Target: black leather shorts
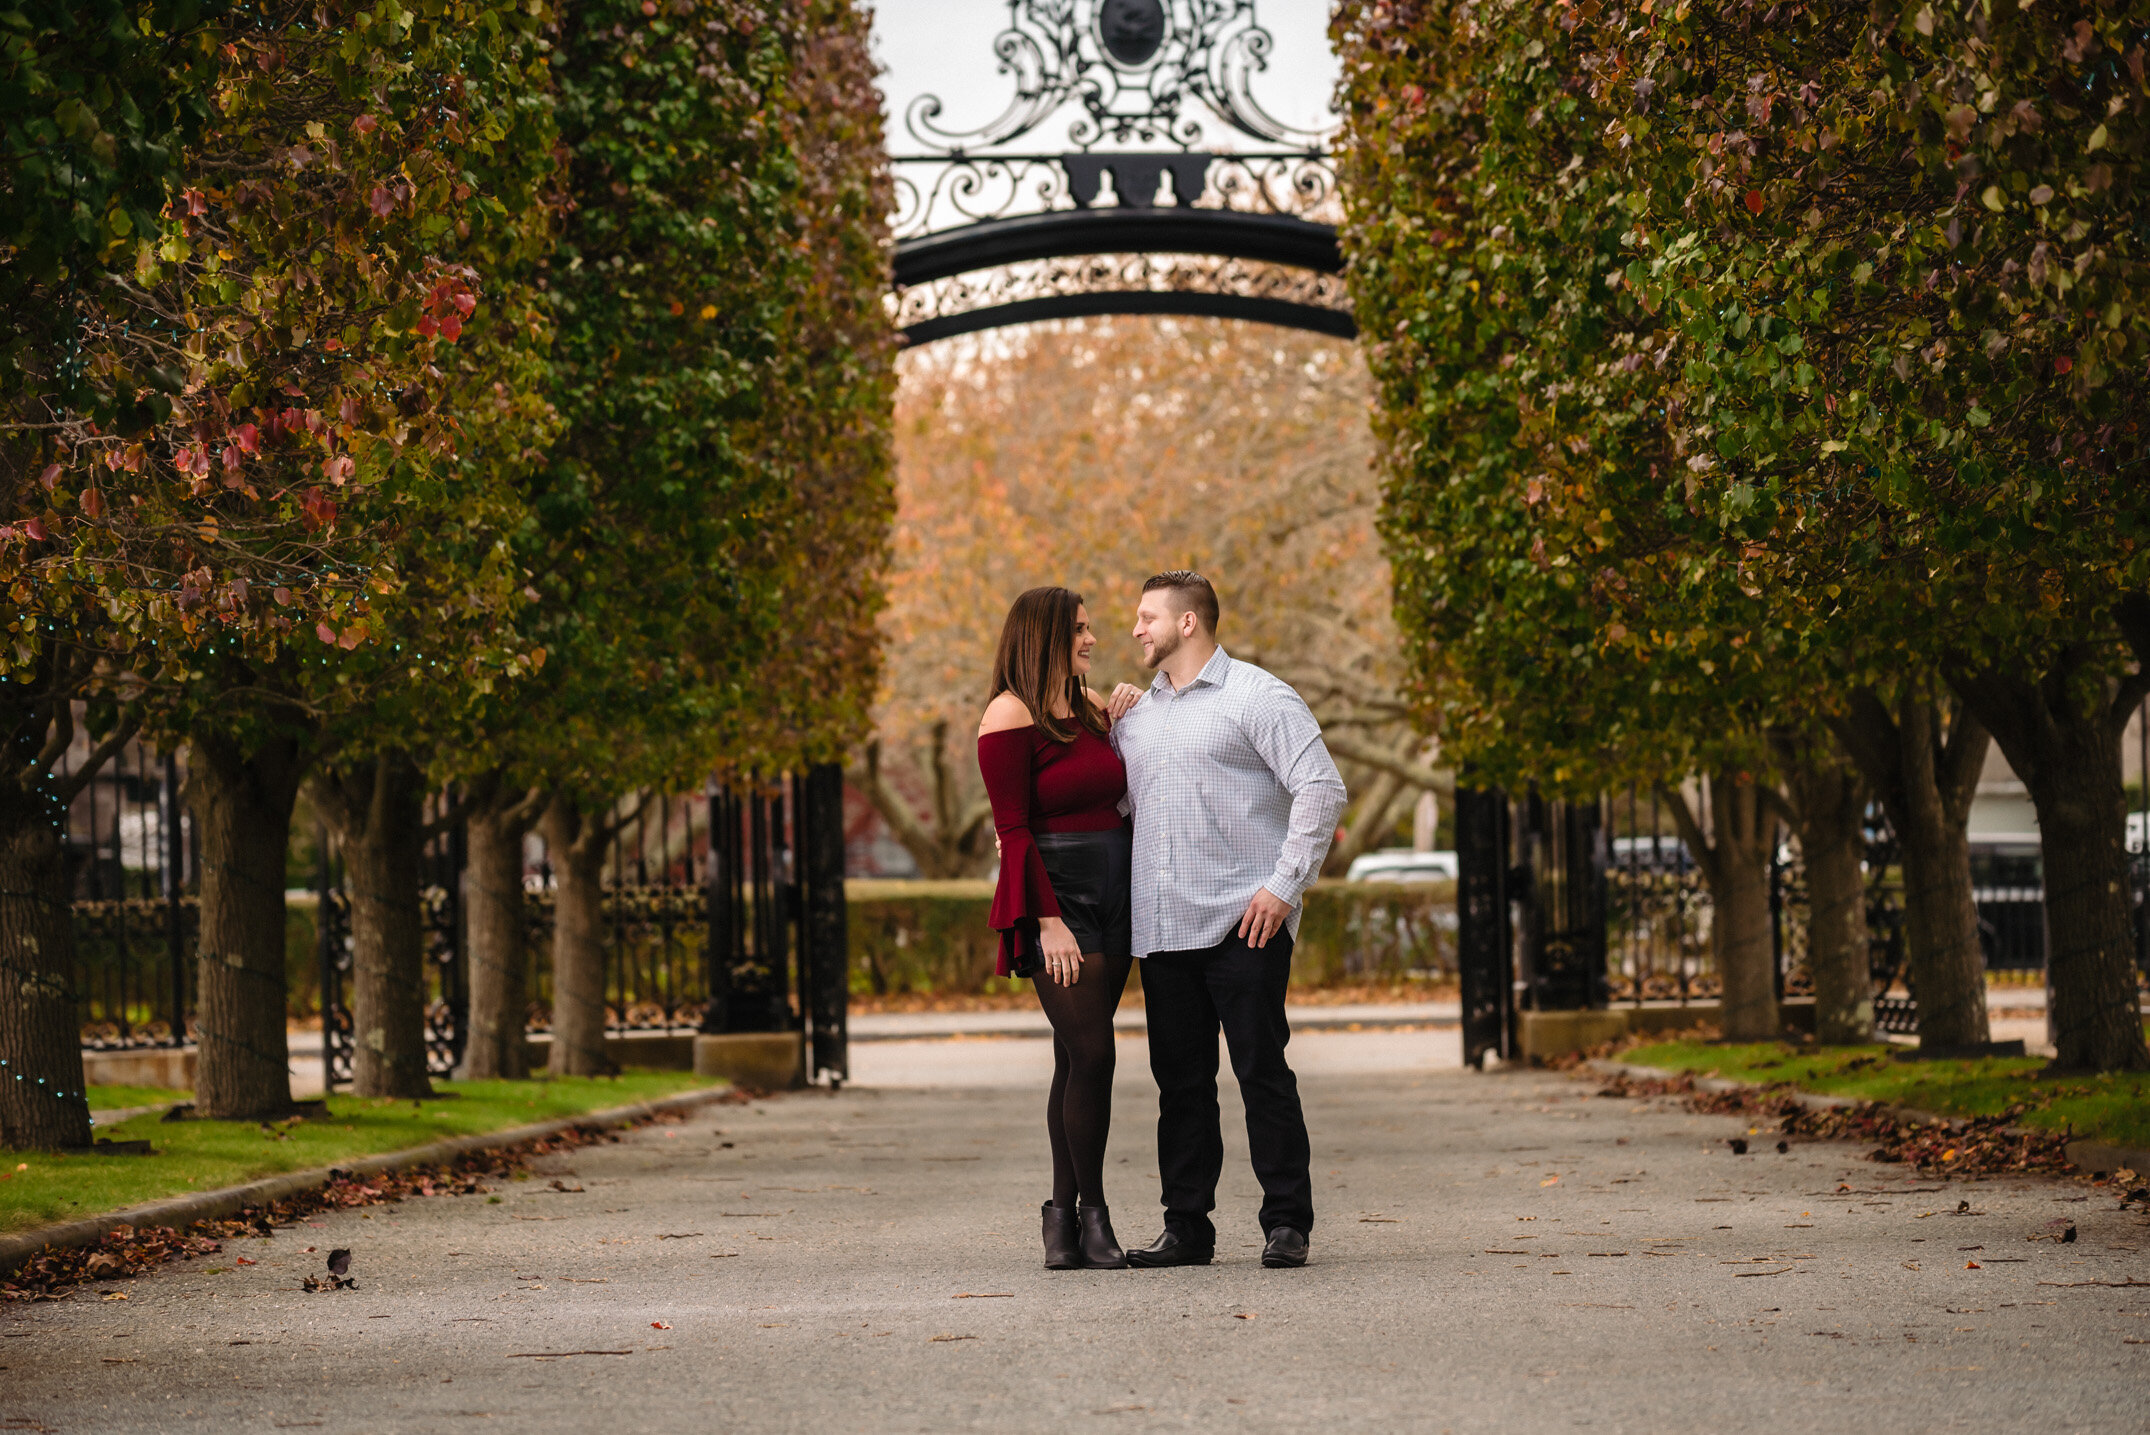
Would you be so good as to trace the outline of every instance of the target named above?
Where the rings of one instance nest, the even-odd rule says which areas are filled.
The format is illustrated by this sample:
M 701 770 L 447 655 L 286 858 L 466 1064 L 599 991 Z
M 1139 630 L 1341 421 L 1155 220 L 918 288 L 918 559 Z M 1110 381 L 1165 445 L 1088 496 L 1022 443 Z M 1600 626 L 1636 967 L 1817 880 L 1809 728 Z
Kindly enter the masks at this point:
M 1125 826 L 1108 831 L 1034 834 L 1034 838 L 1062 916 L 1082 953 L 1116 957 L 1128 955 L 1131 949 L 1131 833 Z

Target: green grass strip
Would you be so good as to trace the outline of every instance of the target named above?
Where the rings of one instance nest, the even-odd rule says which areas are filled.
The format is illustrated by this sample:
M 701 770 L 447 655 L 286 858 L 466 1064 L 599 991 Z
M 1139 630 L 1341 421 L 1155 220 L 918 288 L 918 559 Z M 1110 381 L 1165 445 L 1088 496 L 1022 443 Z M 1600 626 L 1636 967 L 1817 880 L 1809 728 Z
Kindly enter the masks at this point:
M 420 1103 L 331 1096 L 324 1116 L 267 1125 L 227 1122 L 163 1122 L 154 1113 L 97 1129 L 99 1138 L 152 1141 L 155 1154 L 147 1156 L 60 1155 L 0 1149 L 0 1232 L 16 1232 L 180 1194 L 216 1189 L 286 1172 L 331 1166 L 354 1157 L 412 1148 L 440 1139 L 499 1130 L 625 1105 L 712 1085 L 686 1072 L 630 1071 L 619 1076 L 512 1081 L 436 1082 L 444 1098 Z M 98 1110 L 149 1103 L 108 1098 L 108 1093 L 147 1089 L 100 1087 L 92 1093 Z
M 1897 1061 L 1892 1046 L 1805 1048 L 1782 1043 L 1724 1044 L 1670 1042 L 1630 1049 L 1621 1059 L 1637 1064 L 1757 1084 L 1784 1083 L 1812 1093 L 1897 1105 L 1957 1117 L 1998 1115 L 2022 1104 L 2017 1123 L 2029 1128 L 2070 1131 L 2077 1138 L 2150 1149 L 2150 1072 L 2042 1077 L 2045 1060 L 2037 1057 L 1941 1061 Z

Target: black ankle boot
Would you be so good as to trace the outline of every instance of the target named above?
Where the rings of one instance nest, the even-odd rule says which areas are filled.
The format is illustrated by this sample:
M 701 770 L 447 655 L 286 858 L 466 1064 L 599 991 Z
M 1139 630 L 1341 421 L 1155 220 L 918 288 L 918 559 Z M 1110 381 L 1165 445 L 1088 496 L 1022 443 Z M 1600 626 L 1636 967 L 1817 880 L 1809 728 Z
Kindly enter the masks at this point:
M 1083 1265 L 1093 1269 L 1122 1269 L 1127 1267 L 1126 1258 L 1112 1228 L 1107 1207 L 1084 1205 L 1078 1211 Z
M 1047 1202 L 1041 1207 L 1043 1238 L 1046 1255 L 1046 1268 L 1056 1270 L 1079 1269 L 1084 1264 L 1076 1210 Z

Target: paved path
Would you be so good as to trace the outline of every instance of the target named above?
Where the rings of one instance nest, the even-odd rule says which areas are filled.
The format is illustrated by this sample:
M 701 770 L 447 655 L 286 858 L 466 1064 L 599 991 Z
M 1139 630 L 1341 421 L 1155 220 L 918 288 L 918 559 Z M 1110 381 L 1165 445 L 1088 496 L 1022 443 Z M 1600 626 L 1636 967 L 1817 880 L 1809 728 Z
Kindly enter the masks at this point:
M 1034 1233 L 1044 1167 L 1033 1040 L 879 1044 L 882 1084 L 720 1108 L 549 1162 L 503 1198 L 438 1198 L 332 1217 L 119 1287 L 129 1299 L 0 1308 L 0 1428 L 111 1432 L 318 1429 L 329 1432 L 550 1431 L 1458 1431 L 2129 1431 L 2146 1427 L 2150 1290 L 2081 1283 L 2150 1279 L 2150 1230 L 2079 1186 L 2020 1179 L 1927 1189 L 1839 1144 L 1733 1157 L 1722 1143 L 1741 1123 L 1590 1095 L 1590 1086 L 1552 1074 L 1444 1069 L 1446 1032 L 1313 1035 L 1300 1040 L 1322 1213 L 1308 1270 L 1262 1271 L 1242 1139 L 1231 1139 L 1218 1266 L 1170 1272 L 1045 1273 Z M 1123 1235 L 1147 1239 L 1154 1219 L 1148 1083 L 1137 1043 L 1124 1041 L 1114 1191 Z M 358 1290 L 312 1296 L 295 1288 L 322 1258 L 304 1248 L 352 1247 Z M 2025 1241 L 2062 1215 L 2079 1221 L 2076 1245 Z M 1348 1043 L 1385 1044 L 1396 1071 L 1366 1071 Z
M 849 1018 L 848 1033 L 853 1043 L 958 1036 L 1051 1036 L 1050 1022 L 1041 1010 L 1031 1007 L 1005 1011 L 856 1013 Z M 1294 1031 L 1358 1030 L 1429 1025 L 1457 1026 L 1460 1022 L 1461 1002 L 1386 1003 L 1291 1004 L 1286 1009 Z M 1129 1003 L 1115 1015 L 1115 1028 L 1122 1033 L 1146 1033 L 1146 1009 Z

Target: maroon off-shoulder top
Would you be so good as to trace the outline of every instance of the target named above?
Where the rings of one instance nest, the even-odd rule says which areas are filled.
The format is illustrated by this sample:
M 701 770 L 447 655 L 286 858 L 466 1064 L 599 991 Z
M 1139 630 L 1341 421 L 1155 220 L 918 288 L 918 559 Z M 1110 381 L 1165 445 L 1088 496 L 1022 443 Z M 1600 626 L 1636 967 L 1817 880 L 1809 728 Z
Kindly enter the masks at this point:
M 1125 822 L 1118 808 L 1127 791 L 1124 765 L 1106 740 L 1079 726 L 1073 742 L 1063 744 L 1032 725 L 982 734 L 978 741 L 979 764 L 992 807 L 1001 849 L 1000 874 L 988 921 L 1000 934 L 999 975 L 1013 973 L 1018 924 L 1061 915 L 1032 834 L 1113 830 Z

